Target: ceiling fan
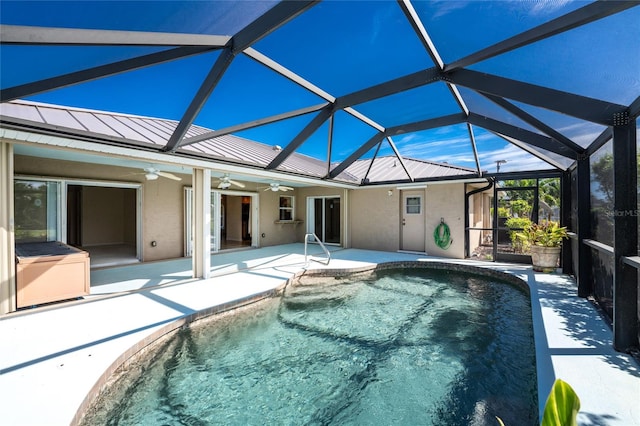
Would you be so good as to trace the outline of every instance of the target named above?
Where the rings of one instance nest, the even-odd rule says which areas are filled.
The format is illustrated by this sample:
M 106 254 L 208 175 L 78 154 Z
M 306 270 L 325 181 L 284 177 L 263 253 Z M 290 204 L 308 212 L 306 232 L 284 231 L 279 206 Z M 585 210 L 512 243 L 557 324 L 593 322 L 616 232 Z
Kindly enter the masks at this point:
M 270 183 L 270 186 L 266 187 L 263 191 L 272 191 L 274 192 L 281 191 L 285 192 L 294 190 L 294 188 L 286 186 L 281 185 L 278 183 Z
M 240 188 L 245 188 L 245 185 L 239 182 L 230 179 L 229 175 L 225 173 L 225 175 L 220 178 L 219 177 L 220 182 L 217 187 L 217 188 L 222 189 L 227 189 L 232 185 L 238 186 Z
M 153 167 L 148 167 L 143 169 L 145 173 L 139 173 L 144 175 L 146 180 L 151 181 L 156 180 L 160 177 L 168 178 L 172 180 L 181 181 L 181 178 L 171 173 L 161 171 Z

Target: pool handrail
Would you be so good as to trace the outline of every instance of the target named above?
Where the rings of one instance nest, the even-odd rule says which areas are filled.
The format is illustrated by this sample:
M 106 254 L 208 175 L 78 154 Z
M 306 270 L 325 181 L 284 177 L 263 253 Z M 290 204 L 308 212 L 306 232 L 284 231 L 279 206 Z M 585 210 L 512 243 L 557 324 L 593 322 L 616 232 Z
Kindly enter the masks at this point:
M 331 255 L 329 251 L 321 240 L 313 233 L 306 233 L 304 240 L 304 250 L 305 264 L 309 263 L 307 259 L 308 258 L 307 251 L 308 241 L 308 237 L 312 236 L 315 240 L 321 247 L 326 255 L 327 256 L 326 263 L 322 261 L 311 258 L 311 260 L 328 265 L 331 259 Z

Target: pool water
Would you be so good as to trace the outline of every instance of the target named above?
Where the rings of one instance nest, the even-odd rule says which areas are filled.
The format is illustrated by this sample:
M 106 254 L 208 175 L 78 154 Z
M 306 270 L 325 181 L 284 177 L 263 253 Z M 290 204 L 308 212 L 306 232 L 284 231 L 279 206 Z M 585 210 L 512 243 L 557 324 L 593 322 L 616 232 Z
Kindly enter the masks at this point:
M 420 269 L 380 271 L 372 278 L 303 283 L 287 287 L 283 297 L 266 300 L 232 315 L 226 315 L 179 331 L 155 348 L 152 355 L 129 368 L 97 401 L 84 418 L 84 424 L 208 425 L 213 424 L 261 425 L 339 424 L 368 425 L 496 425 L 496 415 L 508 425 L 530 425 L 539 422 L 534 348 L 529 298 L 522 290 L 497 280 L 456 272 Z

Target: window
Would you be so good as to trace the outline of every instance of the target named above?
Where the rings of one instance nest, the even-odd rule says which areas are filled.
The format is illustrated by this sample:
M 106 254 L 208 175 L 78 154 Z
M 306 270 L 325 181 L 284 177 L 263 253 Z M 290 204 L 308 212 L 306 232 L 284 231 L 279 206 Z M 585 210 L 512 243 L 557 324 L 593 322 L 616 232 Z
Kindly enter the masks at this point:
M 279 196 L 279 221 L 292 221 L 294 217 L 294 196 Z
M 421 197 L 407 197 L 406 200 L 406 213 L 409 214 L 421 214 Z
M 15 238 L 17 242 L 40 242 L 61 240 L 58 202 L 59 201 L 59 182 L 43 181 L 16 180 L 14 184 L 15 202 Z

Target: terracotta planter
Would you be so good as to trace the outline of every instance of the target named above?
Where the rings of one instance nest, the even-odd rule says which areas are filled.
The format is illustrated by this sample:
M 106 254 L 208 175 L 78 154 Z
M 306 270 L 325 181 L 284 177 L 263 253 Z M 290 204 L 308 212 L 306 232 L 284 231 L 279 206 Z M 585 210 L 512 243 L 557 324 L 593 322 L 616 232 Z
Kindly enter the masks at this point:
M 548 247 L 533 245 L 530 250 L 532 259 L 533 269 L 534 271 L 543 272 L 554 272 L 558 266 L 561 247 Z

